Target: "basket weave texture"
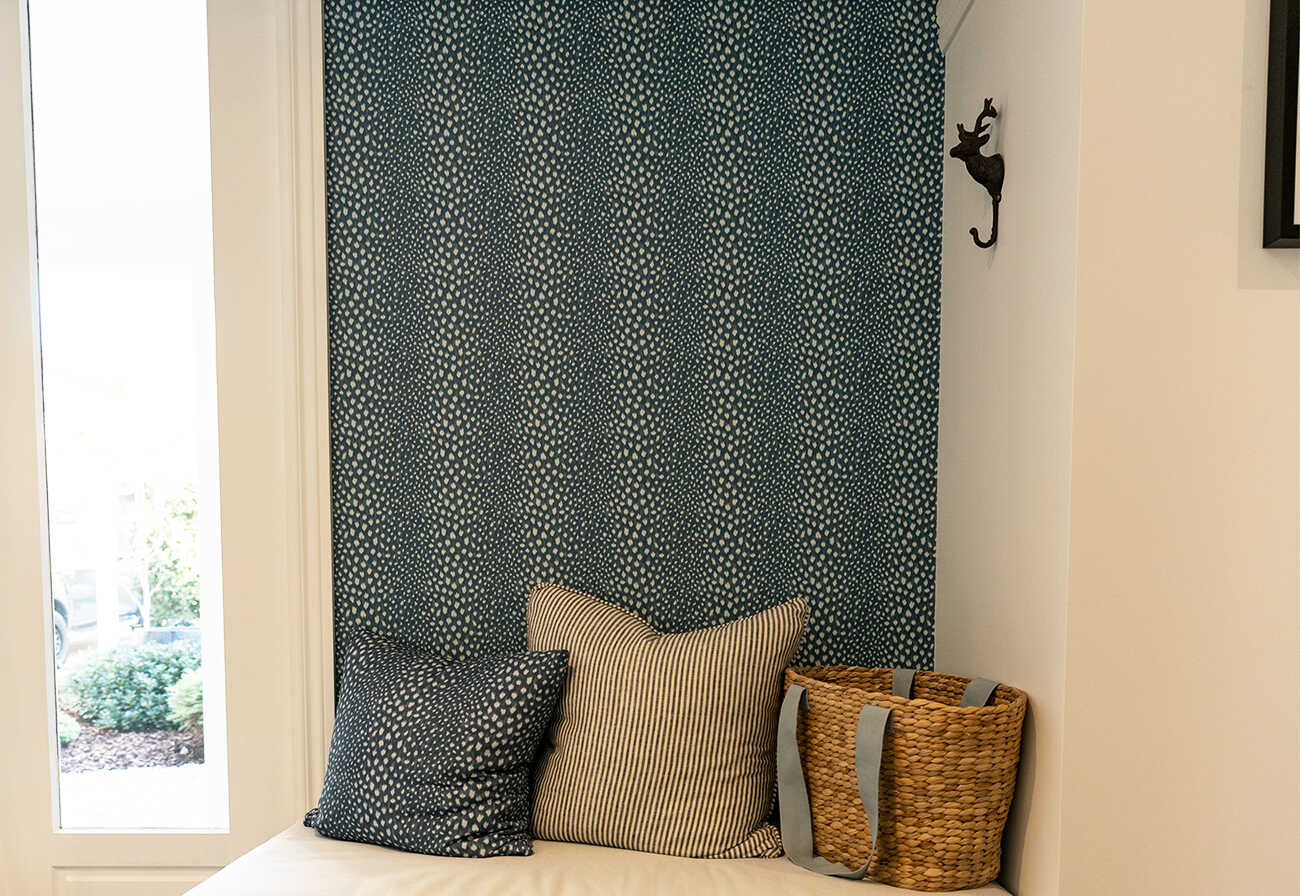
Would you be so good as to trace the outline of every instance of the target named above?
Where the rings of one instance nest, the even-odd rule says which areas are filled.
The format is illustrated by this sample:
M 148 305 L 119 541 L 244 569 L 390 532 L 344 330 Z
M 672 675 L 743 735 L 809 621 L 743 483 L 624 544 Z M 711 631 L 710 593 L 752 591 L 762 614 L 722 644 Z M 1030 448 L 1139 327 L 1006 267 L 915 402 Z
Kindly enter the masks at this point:
M 912 699 L 892 696 L 892 670 L 855 667 L 787 668 L 784 687 L 799 684 L 807 690 L 808 705 L 797 732 L 811 810 L 814 849 L 824 858 L 856 869 L 870 853 L 869 823 L 859 794 L 855 766 L 856 727 L 861 708 L 868 703 L 893 709 L 891 730 L 886 734 L 881 768 L 879 826 L 876 851 L 867 875 L 873 880 L 922 891 L 957 890 L 985 885 L 996 878 L 1000 869 L 1002 833 L 1014 792 L 1027 699 L 1023 691 L 1000 684 L 986 707 L 958 707 L 970 678 L 922 671 L 915 673 Z

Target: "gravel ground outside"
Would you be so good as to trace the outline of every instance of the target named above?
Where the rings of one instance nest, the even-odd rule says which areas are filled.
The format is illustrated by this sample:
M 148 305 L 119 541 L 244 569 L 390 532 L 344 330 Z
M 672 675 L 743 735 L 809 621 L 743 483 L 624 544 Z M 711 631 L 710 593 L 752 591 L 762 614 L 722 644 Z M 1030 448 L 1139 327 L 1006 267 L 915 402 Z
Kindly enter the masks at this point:
M 161 730 L 137 732 L 126 732 L 94 728 L 82 722 L 81 734 L 74 742 L 60 749 L 60 767 L 63 772 L 181 765 L 203 762 L 204 754 L 203 732 L 201 728 L 178 731 Z

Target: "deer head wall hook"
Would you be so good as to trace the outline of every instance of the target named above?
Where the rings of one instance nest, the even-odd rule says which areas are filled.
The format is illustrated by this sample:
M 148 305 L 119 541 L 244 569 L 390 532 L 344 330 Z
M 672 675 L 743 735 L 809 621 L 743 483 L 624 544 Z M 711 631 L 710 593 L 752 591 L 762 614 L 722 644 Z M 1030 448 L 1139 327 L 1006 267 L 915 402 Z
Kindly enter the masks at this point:
M 997 241 L 999 209 L 1005 170 L 1002 154 L 983 155 L 980 150 L 989 140 L 987 119 L 997 118 L 998 113 L 990 98 L 985 98 L 983 110 L 977 118 L 972 131 L 967 131 L 961 123 L 957 124 L 959 142 L 948 151 L 951 157 L 962 160 L 973 179 L 986 189 L 992 200 L 993 207 L 992 226 L 988 241 L 983 241 L 979 238 L 977 228 L 973 227 L 969 231 L 976 245 L 982 248 L 990 247 Z

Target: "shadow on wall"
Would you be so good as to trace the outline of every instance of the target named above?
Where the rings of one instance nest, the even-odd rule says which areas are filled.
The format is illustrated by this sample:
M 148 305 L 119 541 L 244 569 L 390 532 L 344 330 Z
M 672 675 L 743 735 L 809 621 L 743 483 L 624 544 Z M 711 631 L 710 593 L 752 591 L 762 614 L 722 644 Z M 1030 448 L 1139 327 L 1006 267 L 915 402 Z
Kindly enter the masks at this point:
M 1037 767 L 1037 751 L 1036 718 L 1032 698 L 1027 708 L 1022 732 L 1021 755 L 1014 801 L 1004 830 L 1002 870 L 999 879 L 1003 886 L 1012 894 L 1020 893 L 1020 875 L 1028 824 L 1032 809 Z

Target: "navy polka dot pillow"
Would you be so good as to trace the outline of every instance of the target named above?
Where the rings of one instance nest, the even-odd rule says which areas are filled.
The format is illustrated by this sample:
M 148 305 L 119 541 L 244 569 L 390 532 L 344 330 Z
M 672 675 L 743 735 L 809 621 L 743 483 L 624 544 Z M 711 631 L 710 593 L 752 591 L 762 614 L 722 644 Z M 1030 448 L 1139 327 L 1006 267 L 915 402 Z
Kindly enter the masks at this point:
M 303 822 L 327 837 L 378 844 L 433 855 L 476 857 L 532 854 L 529 807 L 531 764 L 556 707 L 567 668 L 567 651 L 555 650 L 452 662 L 370 632 L 355 632 L 348 652 L 323 790 L 318 807 L 309 812 Z

